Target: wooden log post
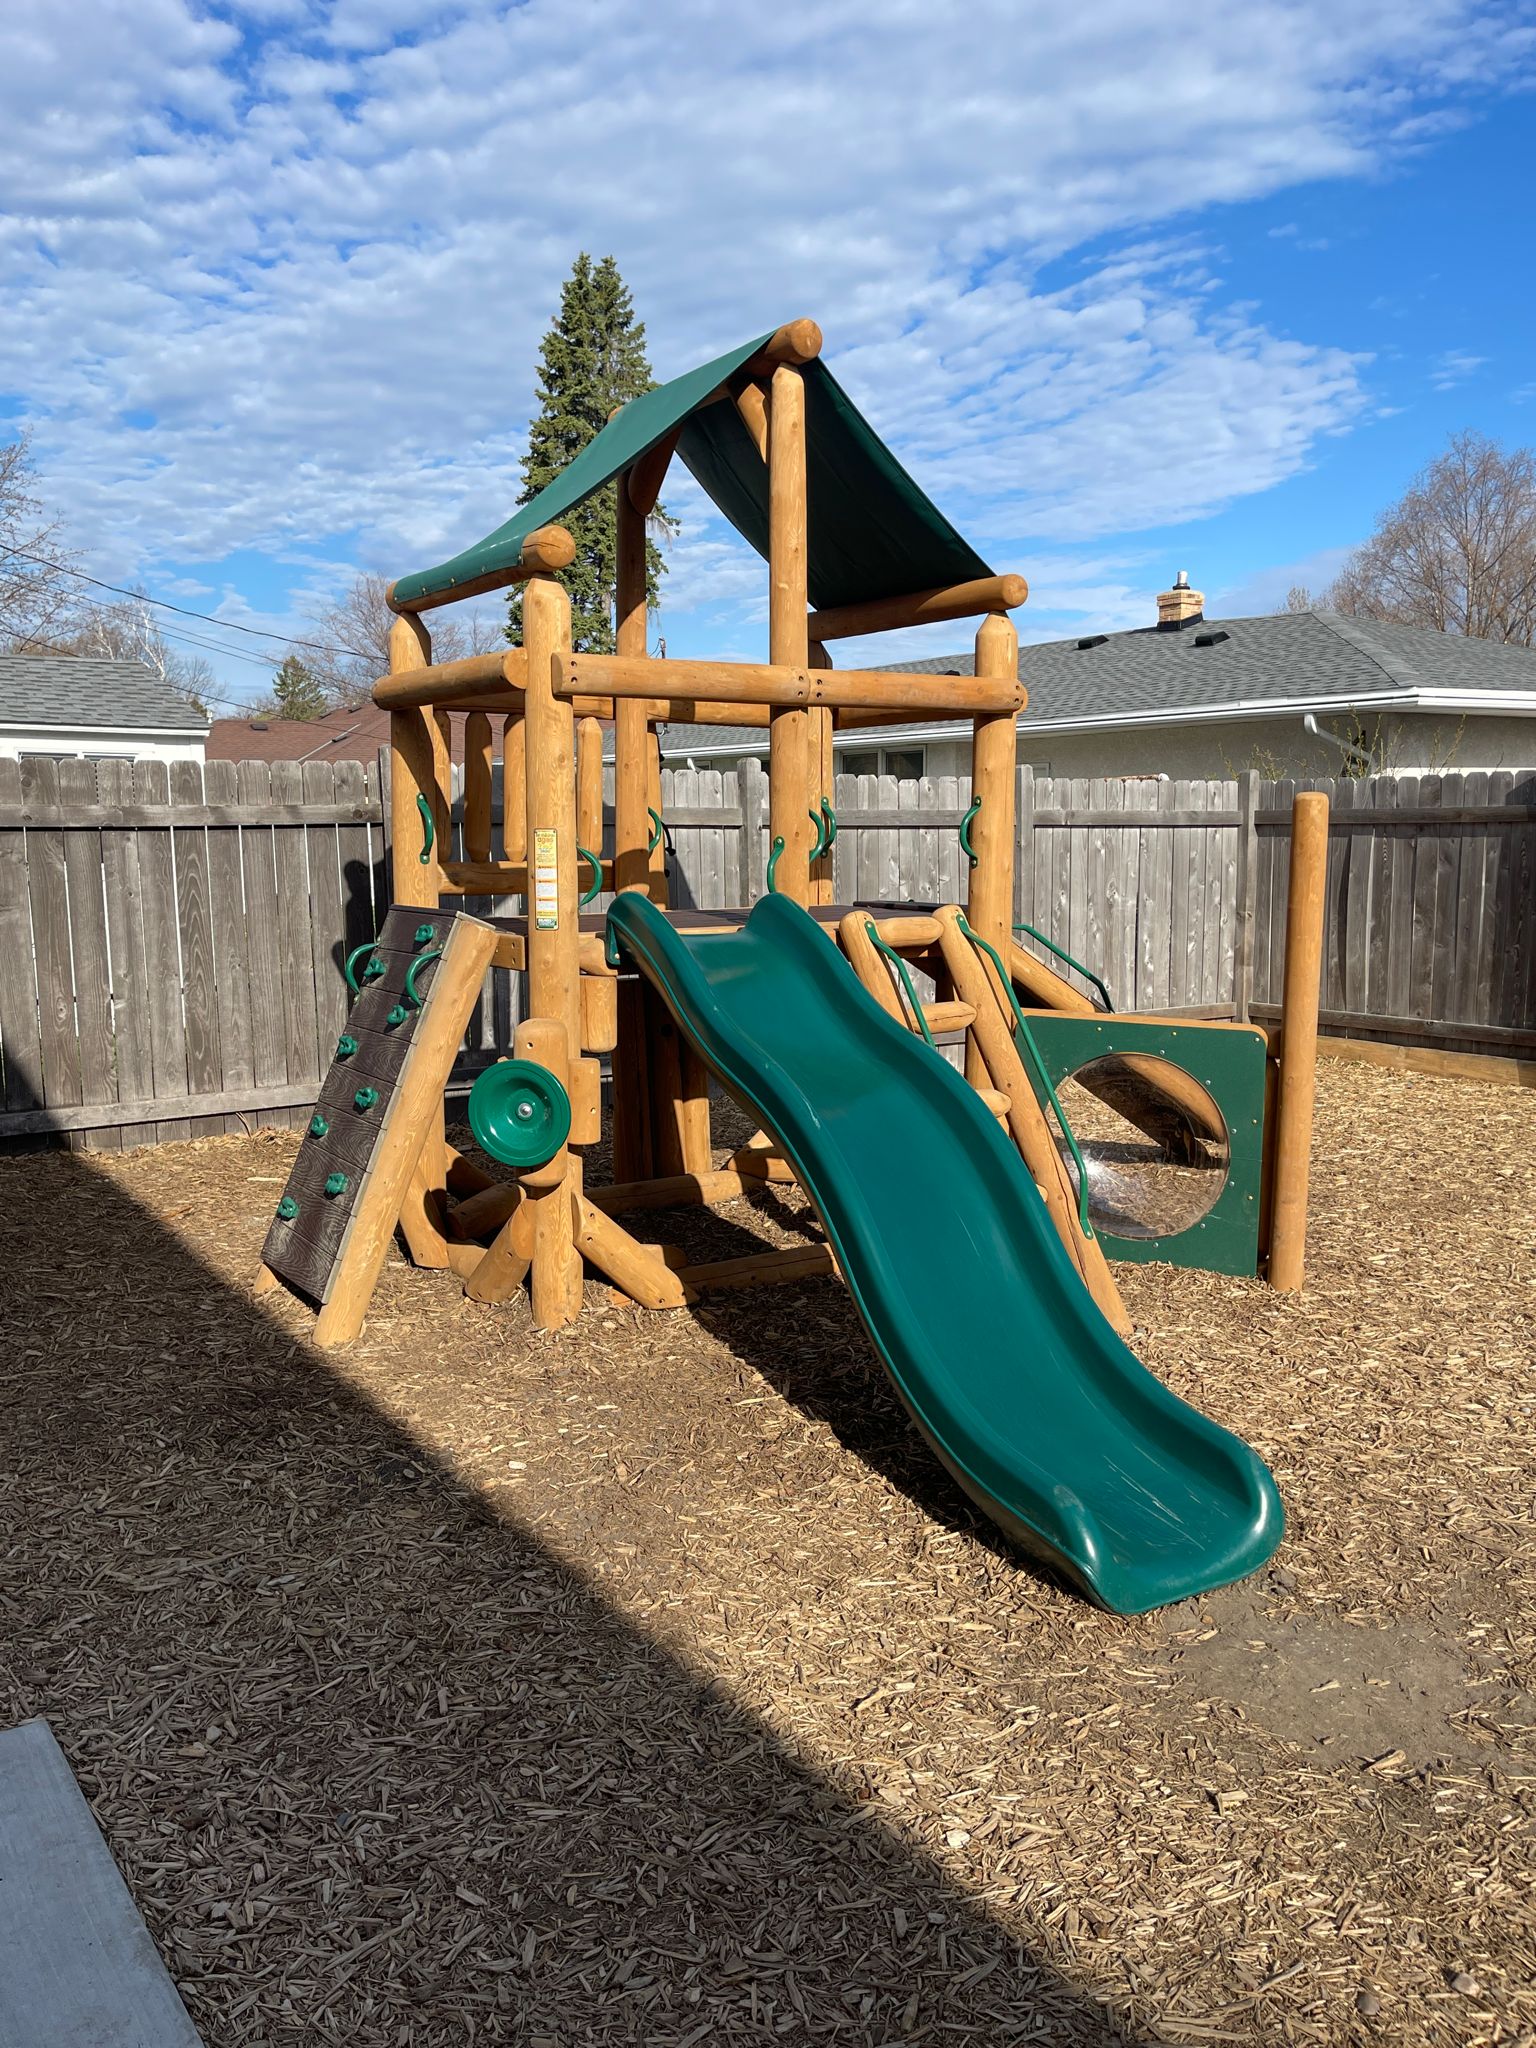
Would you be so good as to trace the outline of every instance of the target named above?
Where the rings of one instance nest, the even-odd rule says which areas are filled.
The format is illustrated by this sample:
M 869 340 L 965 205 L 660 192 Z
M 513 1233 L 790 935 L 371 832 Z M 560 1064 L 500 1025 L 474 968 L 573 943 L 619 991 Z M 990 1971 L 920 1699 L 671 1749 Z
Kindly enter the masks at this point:
M 1006 957 L 1012 941 L 1017 783 L 1017 733 L 1015 713 L 976 716 L 973 727 L 972 801 L 979 804 L 969 831 L 976 864 L 969 873 L 967 919 L 976 933 Z M 984 618 L 975 640 L 975 674 L 1017 682 L 1018 645 L 1016 628 L 1001 611 Z M 967 1044 L 966 1073 L 974 1086 L 984 1085 L 981 1056 L 973 1037 Z
M 1282 1030 L 1272 1158 L 1269 1282 L 1280 1291 L 1300 1291 L 1304 1278 L 1310 1156 L 1315 1099 L 1317 1043 L 1326 896 L 1329 800 L 1322 792 L 1300 792 L 1293 803 L 1282 1012 Z
M 503 824 L 502 831 L 504 859 L 509 864 L 525 864 L 527 848 L 526 821 L 526 762 L 524 714 L 520 711 L 505 718 L 502 735 L 503 788 Z
M 648 890 L 650 882 L 648 795 L 648 707 L 642 699 L 615 703 L 615 892 Z M 629 658 L 644 659 L 647 654 L 646 564 L 646 515 L 634 505 L 629 488 L 632 472 L 620 477 L 617 488 L 616 653 Z
M 532 1312 L 536 1326 L 550 1331 L 566 1327 L 579 1317 L 582 1303 L 582 1257 L 576 1245 L 576 1205 L 582 1196 L 581 1156 L 566 1145 L 545 1165 L 519 1175 L 524 1204 L 529 1210 Z M 519 1026 L 514 1039 L 515 1056 L 538 1063 L 569 1087 L 571 1042 L 561 1021 L 543 1016 L 529 1019 Z
M 770 662 L 805 667 L 809 652 L 808 605 L 807 473 L 804 384 L 799 367 L 783 362 L 772 373 L 769 412 L 769 488 Z M 813 843 L 811 734 L 805 709 L 774 709 L 769 726 L 770 839 L 784 842 L 775 870 L 775 889 L 803 906 L 810 900 L 809 852 Z
M 395 902 L 437 909 L 440 894 L 439 847 L 435 834 L 438 806 L 434 774 L 435 737 L 431 711 L 409 707 L 390 713 L 391 898 Z M 389 648 L 392 675 L 431 665 L 430 633 L 420 618 L 410 615 L 398 617 L 390 629 Z M 424 818 L 418 799 L 424 799 L 434 821 L 434 845 L 424 861 Z
M 470 862 L 488 862 L 491 858 L 492 768 L 492 731 L 489 717 L 484 712 L 471 712 L 464 720 L 464 775 L 463 842 L 465 859 Z
M 603 832 L 602 747 L 602 727 L 596 718 L 588 717 L 581 720 L 577 730 L 577 838 L 580 846 L 601 857 Z M 580 895 L 590 884 L 590 874 L 584 863 L 580 879 Z

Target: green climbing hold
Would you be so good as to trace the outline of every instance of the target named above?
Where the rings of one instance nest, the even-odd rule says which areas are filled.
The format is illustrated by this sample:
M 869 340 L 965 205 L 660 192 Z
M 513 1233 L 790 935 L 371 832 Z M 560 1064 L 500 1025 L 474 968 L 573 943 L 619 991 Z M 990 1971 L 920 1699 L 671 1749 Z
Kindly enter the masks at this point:
M 358 1050 L 358 1042 L 349 1034 L 344 1034 L 338 1039 L 335 1051 L 335 1057 L 339 1060 L 344 1060 L 354 1055 Z
M 308 1129 L 311 1136 L 317 1138 L 323 1138 L 328 1134 L 329 1125 L 324 1116 L 317 1112 L 312 1117 Z
M 277 1205 L 276 1214 L 279 1220 L 290 1221 L 297 1217 L 299 1213 L 299 1204 L 292 1196 L 284 1194 Z
M 359 1089 L 355 1094 L 353 1099 L 356 1110 L 365 1113 L 379 1101 L 378 1091 L 372 1087 L 366 1086 Z
M 397 1004 L 386 1014 L 386 1025 L 390 1027 L 397 1027 L 406 1021 L 410 1013 L 405 1006 Z
M 414 931 L 412 944 L 418 947 L 429 943 L 436 935 L 435 927 L 428 923 L 422 923 Z
M 340 1172 L 334 1172 L 327 1177 L 324 1186 L 324 1192 L 327 1197 L 333 1198 L 343 1193 L 348 1184 L 347 1176 Z

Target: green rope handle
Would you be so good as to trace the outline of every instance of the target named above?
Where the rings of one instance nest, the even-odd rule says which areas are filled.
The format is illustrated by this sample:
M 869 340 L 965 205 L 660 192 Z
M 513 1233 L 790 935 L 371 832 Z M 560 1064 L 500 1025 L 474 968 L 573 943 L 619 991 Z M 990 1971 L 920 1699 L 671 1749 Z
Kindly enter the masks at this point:
M 934 1047 L 934 1040 L 922 1006 L 917 997 L 907 964 L 903 957 L 882 939 L 874 922 L 869 920 L 866 925 L 867 935 L 877 951 L 895 964 L 908 1002 L 924 1039 L 930 1048 Z
M 661 815 L 654 808 L 647 806 L 648 817 L 653 821 L 653 829 L 647 844 L 647 855 L 653 854 L 662 841 L 664 834 L 664 827 Z
M 1015 923 L 1012 928 L 1017 933 L 1023 931 L 1060 959 L 1096 988 L 1103 1001 L 1105 1012 L 1114 1014 L 1114 1006 L 1107 988 L 1101 979 L 1048 937 L 1028 923 Z
M 1080 1225 L 1086 1238 L 1092 1239 L 1095 1234 L 1088 1217 L 1088 1174 L 1081 1152 L 1019 1003 L 1011 981 L 995 948 L 971 928 L 962 912 L 957 918 L 958 928 L 971 943 L 990 957 L 1013 1012 L 1017 1031 L 1028 1052 L 1041 1088 L 1054 1114 L 1078 1170 L 1078 1210 Z
M 817 832 L 816 842 L 809 855 L 809 862 L 813 864 L 831 851 L 837 836 L 838 828 L 835 810 L 824 796 L 821 800 L 820 815 L 814 811 L 807 813 Z
M 370 940 L 352 950 L 346 958 L 344 965 L 344 976 L 349 987 L 355 994 L 360 992 L 360 981 L 355 972 L 355 964 L 362 955 L 374 955 L 377 940 Z M 361 980 L 374 979 L 385 971 L 383 964 L 375 957 L 364 971 Z
M 592 882 L 579 899 L 579 907 L 583 907 L 590 902 L 601 892 L 604 880 L 602 863 L 599 857 L 588 849 L 578 845 L 577 850 L 579 858 L 590 864 L 593 874 Z
M 970 829 L 982 806 L 982 799 L 978 796 L 973 799 L 960 824 L 958 833 L 960 845 L 969 863 L 970 867 L 974 869 L 979 863 L 979 858 L 974 849 L 970 834 Z
M 781 837 L 775 837 L 772 842 L 766 873 L 766 886 L 770 894 L 777 893 L 776 872 L 779 861 L 785 851 L 785 840 Z
M 420 864 L 427 865 L 431 859 L 435 837 L 435 822 L 432 806 L 424 793 L 417 793 L 416 803 L 422 819 L 424 844 L 419 857 Z
M 424 966 L 441 957 L 442 948 L 437 948 L 418 956 L 412 963 L 405 977 L 404 992 L 407 999 L 418 1008 L 422 1005 L 424 999 L 418 991 L 415 984 L 417 975 Z

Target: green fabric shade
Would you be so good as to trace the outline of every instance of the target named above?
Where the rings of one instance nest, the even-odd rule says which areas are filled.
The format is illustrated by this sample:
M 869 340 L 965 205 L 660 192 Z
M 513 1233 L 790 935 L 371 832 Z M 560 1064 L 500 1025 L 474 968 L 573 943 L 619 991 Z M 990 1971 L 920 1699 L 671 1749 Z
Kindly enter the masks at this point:
M 808 584 L 812 606 L 823 608 L 903 595 L 993 573 L 894 458 L 819 358 L 804 365 L 808 475 Z M 762 349 L 771 336 L 761 335 L 721 357 L 629 402 L 550 485 L 486 538 L 443 564 L 397 581 L 395 601 L 406 606 L 515 566 L 528 533 L 559 521 L 684 423 L 677 453 L 721 512 L 765 560 L 768 553 L 767 470 L 734 404 L 696 407 Z

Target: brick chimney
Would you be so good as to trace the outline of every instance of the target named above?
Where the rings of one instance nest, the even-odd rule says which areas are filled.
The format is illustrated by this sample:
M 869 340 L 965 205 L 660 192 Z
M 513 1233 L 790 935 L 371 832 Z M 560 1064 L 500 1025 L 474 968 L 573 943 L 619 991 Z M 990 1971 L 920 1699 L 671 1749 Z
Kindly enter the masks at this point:
M 1187 571 L 1180 569 L 1172 587 L 1157 595 L 1159 629 L 1176 629 L 1203 618 L 1204 597 L 1202 592 L 1192 589 L 1189 584 Z

